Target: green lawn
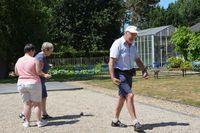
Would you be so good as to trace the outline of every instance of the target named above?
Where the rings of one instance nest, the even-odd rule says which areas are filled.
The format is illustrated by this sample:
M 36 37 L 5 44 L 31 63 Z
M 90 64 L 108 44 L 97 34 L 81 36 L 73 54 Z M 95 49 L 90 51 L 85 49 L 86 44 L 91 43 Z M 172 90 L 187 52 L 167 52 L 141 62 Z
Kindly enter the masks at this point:
M 136 93 L 142 95 L 154 97 L 162 99 L 166 99 L 172 101 L 180 102 L 182 103 L 200 107 L 200 76 L 198 75 L 188 75 L 185 77 L 178 76 L 170 77 L 163 77 L 158 79 L 150 78 L 147 80 L 140 78 L 133 79 L 133 87 Z M 117 87 L 112 83 L 110 79 L 103 79 L 99 80 L 91 80 L 86 82 L 89 84 L 97 85 L 110 89 L 117 89 Z

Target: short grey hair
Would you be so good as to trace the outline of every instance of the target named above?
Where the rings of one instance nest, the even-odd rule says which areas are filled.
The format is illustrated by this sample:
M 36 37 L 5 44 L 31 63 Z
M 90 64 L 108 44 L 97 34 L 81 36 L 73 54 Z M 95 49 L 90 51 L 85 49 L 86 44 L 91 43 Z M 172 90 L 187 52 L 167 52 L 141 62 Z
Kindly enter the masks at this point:
M 40 49 L 45 50 L 54 49 L 54 47 L 52 43 L 48 42 L 44 42 L 42 45 L 42 48 Z

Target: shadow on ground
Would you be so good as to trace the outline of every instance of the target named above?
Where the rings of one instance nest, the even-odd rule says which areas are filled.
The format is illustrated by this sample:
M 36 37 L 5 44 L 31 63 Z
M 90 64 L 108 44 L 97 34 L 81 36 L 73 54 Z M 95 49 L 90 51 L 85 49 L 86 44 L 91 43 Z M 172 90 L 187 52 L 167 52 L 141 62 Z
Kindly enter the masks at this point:
M 142 129 L 143 131 L 138 132 L 141 133 L 145 133 L 145 130 L 153 130 L 151 129 L 159 127 L 174 126 L 189 126 L 189 123 L 184 123 L 170 122 L 162 122 L 160 123 L 156 123 L 148 124 L 144 124 L 142 125 Z M 134 125 L 130 125 L 128 126 L 132 126 Z
M 49 121 L 48 126 L 58 126 L 68 124 L 73 124 L 79 122 L 81 117 L 91 117 L 95 115 L 89 114 L 81 114 L 79 115 L 70 115 L 56 116 L 48 120 Z
M 152 130 L 153 128 L 160 127 L 173 126 L 187 126 L 190 124 L 188 123 L 184 123 L 170 122 L 163 122 L 159 123 L 147 124 L 143 124 L 143 129 L 146 130 Z

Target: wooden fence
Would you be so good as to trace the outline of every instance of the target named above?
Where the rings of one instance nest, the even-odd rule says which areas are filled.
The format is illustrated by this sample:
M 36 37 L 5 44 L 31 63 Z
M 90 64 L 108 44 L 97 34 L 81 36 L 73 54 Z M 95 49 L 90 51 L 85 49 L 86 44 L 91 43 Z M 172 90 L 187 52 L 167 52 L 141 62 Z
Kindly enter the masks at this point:
M 106 64 L 108 63 L 108 59 L 110 58 L 107 57 L 82 57 L 78 58 L 54 58 L 48 59 L 48 61 L 49 63 L 55 65 L 53 66 L 68 65 L 94 65 L 100 63 L 106 63 Z

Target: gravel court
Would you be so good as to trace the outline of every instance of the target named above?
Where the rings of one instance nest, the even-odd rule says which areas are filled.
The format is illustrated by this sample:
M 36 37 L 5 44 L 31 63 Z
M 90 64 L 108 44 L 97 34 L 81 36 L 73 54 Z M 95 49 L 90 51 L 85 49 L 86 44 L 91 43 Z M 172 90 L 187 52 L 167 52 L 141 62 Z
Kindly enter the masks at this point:
M 31 118 L 31 127 L 26 129 L 22 127 L 22 120 L 18 119 L 18 115 L 22 108 L 21 97 L 17 94 L 7 94 L 1 95 L 0 100 L 0 133 L 11 133 L 32 132 L 36 133 L 43 132 L 54 133 L 52 132 L 61 133 L 95 133 L 130 133 L 134 132 L 133 129 L 130 117 L 125 107 L 125 105 L 121 113 L 121 121 L 129 125 L 127 128 L 114 128 L 110 126 L 111 120 L 113 117 L 113 113 L 117 98 L 106 94 L 93 91 L 86 89 L 81 90 L 69 91 L 53 91 L 49 92 L 48 107 L 49 114 L 50 114 L 55 118 L 49 121 L 49 125 L 45 127 L 41 128 L 34 127 L 34 117 Z M 167 133 L 200 133 L 200 117 L 194 117 L 175 112 L 169 111 L 164 109 L 158 108 L 145 104 L 136 102 L 136 109 L 138 113 L 138 117 L 144 126 L 145 132 L 154 133 L 158 133 L 162 132 Z M 84 116 L 78 115 L 83 111 Z

